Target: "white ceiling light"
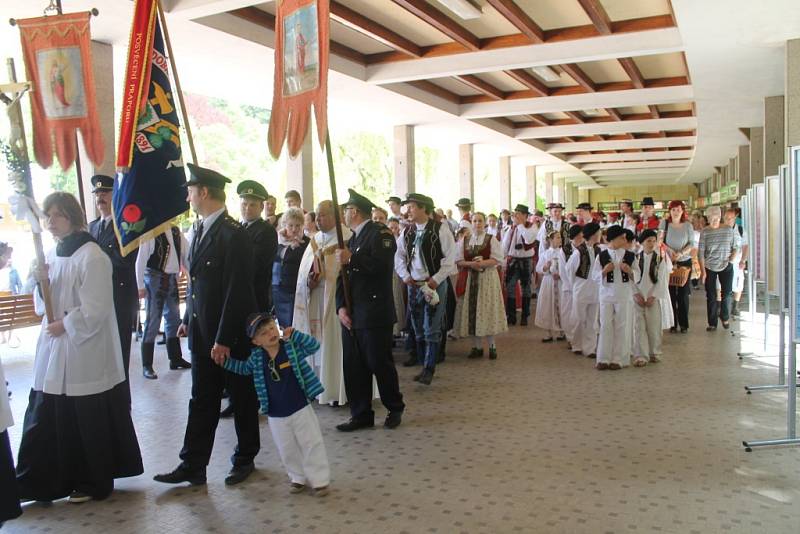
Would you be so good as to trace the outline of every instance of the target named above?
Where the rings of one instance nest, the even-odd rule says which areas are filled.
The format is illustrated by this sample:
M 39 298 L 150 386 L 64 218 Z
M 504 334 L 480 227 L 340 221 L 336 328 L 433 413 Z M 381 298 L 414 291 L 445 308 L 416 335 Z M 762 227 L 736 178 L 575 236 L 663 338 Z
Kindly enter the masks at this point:
M 586 116 L 593 117 L 604 116 L 605 114 L 603 110 L 596 108 L 591 108 L 593 109 L 588 109 L 582 110 L 582 113 Z
M 549 67 L 545 66 L 538 66 L 530 68 L 538 77 L 547 82 L 555 82 L 560 80 L 560 75 L 553 70 Z
M 469 20 L 479 18 L 482 16 L 482 9 L 470 0 L 436 0 L 442 5 L 454 13 L 462 19 Z

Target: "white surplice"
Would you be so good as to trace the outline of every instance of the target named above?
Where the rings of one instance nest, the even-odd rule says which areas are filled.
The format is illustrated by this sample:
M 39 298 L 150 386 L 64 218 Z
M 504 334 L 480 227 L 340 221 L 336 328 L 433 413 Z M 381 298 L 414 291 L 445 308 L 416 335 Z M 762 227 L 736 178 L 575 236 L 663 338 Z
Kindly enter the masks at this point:
M 304 253 L 299 269 L 292 327 L 300 331 L 309 334 L 320 342 L 320 350 L 313 355 L 313 368 L 318 374 L 325 391 L 318 398 L 319 402 L 324 404 L 338 402 L 341 406 L 347 402 L 344 381 L 342 352 L 341 327 L 336 308 L 336 285 L 340 269 L 335 257 L 335 252 L 338 246 L 336 229 L 325 232 L 319 231 L 314 235 Z M 319 283 L 312 289 L 308 286 L 309 278 L 313 271 L 319 274 Z M 343 226 L 343 236 L 346 244 L 349 240 L 353 231 Z

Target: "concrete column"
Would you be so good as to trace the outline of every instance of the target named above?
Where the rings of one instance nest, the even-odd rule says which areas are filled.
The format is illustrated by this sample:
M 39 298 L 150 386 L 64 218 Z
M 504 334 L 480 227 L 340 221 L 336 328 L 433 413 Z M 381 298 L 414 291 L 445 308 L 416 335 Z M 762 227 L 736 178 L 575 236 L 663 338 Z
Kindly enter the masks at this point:
M 526 201 L 531 211 L 535 209 L 536 195 L 537 184 L 536 167 L 534 166 L 526 166 Z
M 750 149 L 748 145 L 741 145 L 738 149 L 738 154 L 737 159 L 738 169 L 737 171 L 739 183 L 739 189 L 740 195 L 743 195 L 750 186 Z
M 770 176 L 777 175 L 779 170 L 779 166 L 783 164 L 785 160 L 785 120 L 784 95 L 765 98 L 764 142 L 764 176 Z
M 750 129 L 750 186 L 764 182 L 764 127 L 755 127 Z
M 89 160 L 80 134 L 78 134 L 78 151 L 80 159 L 80 169 L 82 176 L 82 188 L 85 201 L 86 216 L 89 221 L 94 220 L 98 215 L 91 192 L 93 188 L 90 182 L 91 177 L 96 174 L 103 174 L 114 177 L 116 172 L 115 165 L 116 148 L 115 135 L 116 131 L 115 122 L 113 63 L 113 47 L 109 44 L 92 41 L 91 48 L 93 71 L 95 81 L 96 101 L 99 123 L 104 145 L 104 155 L 102 165 L 96 166 Z
M 566 178 L 562 178 L 557 180 L 556 195 L 557 202 L 561 203 L 563 206 L 566 202 Z
M 295 159 L 287 158 L 287 190 L 295 190 L 300 193 L 302 201 L 302 206 L 307 210 L 313 210 L 315 205 L 313 194 L 313 148 L 312 144 L 314 137 L 310 131 L 307 136 L 300 152 Z
M 738 165 L 737 156 L 729 159 L 728 171 L 727 174 L 728 178 L 727 182 L 730 183 L 734 182 L 738 182 Z
M 578 189 L 578 203 L 581 203 L 590 202 L 590 190 L 588 189 Z M 592 206 L 595 208 L 596 210 L 596 206 Z
M 511 160 L 510 156 L 504 156 L 499 159 L 499 208 L 502 209 L 506 208 L 511 209 L 512 205 L 511 204 Z
M 800 145 L 800 38 L 787 41 L 786 45 L 785 100 L 786 112 L 785 123 L 785 140 L 786 146 L 795 146 Z
M 474 145 L 470 144 L 464 144 L 459 146 L 459 197 L 468 198 L 474 201 Z
M 553 201 L 554 197 L 553 190 L 553 172 L 547 172 L 544 176 L 545 189 L 544 198 L 545 204 L 549 203 L 549 202 Z
M 403 199 L 407 193 L 415 192 L 415 151 L 414 126 L 408 125 L 400 125 L 394 127 L 394 168 L 395 172 L 394 181 L 394 193 Z

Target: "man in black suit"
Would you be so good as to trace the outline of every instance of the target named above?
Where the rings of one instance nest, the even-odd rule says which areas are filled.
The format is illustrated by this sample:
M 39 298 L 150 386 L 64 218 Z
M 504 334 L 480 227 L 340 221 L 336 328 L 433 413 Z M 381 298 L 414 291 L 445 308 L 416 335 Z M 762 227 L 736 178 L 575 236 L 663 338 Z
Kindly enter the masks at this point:
M 189 482 L 194 485 L 206 483 L 206 469 L 209 462 L 220 414 L 220 402 L 227 372 L 215 363 L 227 357 L 247 359 L 251 346 L 245 330 L 248 315 L 256 311 L 253 278 L 252 244 L 240 224 L 226 213 L 224 186 L 231 181 L 218 173 L 189 163 L 188 201 L 201 218 L 196 228 L 190 249 L 189 268 L 190 277 L 185 315 L 177 334 L 187 336 L 192 358 L 192 390 L 183 448 L 180 453 L 181 463 L 173 472 L 156 475 L 153 480 L 166 483 Z M 257 403 L 251 377 L 231 377 L 227 381 L 235 406 L 235 426 L 238 443 L 231 460 L 233 465 L 224 482 L 228 485 L 236 484 L 246 479 L 254 470 L 253 460 L 260 448 Z
M 120 248 L 116 235 L 112 218 L 112 204 L 113 178 L 105 175 L 95 175 L 91 179 L 96 206 L 101 215 L 89 224 L 89 232 L 101 248 L 109 257 L 112 263 L 113 297 L 126 380 L 124 385 L 129 404 L 130 404 L 129 367 L 132 334 L 139 303 L 135 267 L 138 249 L 125 256 L 121 255 Z
M 384 426 L 391 429 L 399 425 L 405 407 L 392 354 L 393 330 L 395 315 L 393 300 L 393 278 L 396 243 L 391 232 L 385 225 L 371 221 L 371 210 L 375 205 L 369 200 L 349 188 L 350 197 L 345 204 L 345 223 L 353 232 L 348 248 L 337 250 L 336 257 L 348 275 L 352 309 L 347 309 L 342 278 L 338 280 L 336 298 L 337 311 L 343 330 L 342 334 L 345 386 L 350 406 L 351 420 L 336 427 L 339 431 L 347 432 L 374 426 L 374 413 L 372 409 L 372 376 L 376 378 L 382 402 L 388 411 Z

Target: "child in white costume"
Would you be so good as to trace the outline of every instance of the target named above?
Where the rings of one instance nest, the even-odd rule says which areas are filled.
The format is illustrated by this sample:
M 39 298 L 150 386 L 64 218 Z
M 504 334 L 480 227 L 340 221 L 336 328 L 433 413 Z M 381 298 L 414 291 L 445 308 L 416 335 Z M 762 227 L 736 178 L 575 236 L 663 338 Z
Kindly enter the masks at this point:
M 635 283 L 633 265 L 636 256 L 627 249 L 627 241 L 624 228 L 617 226 L 610 226 L 607 233 L 608 248 L 597 255 L 592 268 L 592 279 L 600 286 L 599 297 L 599 313 L 600 331 L 598 344 L 596 369 L 601 370 L 618 370 L 630 364 L 630 354 L 632 308 Z
M 568 262 L 570 258 L 583 241 L 582 230 L 580 226 L 575 225 L 570 227 L 568 233 L 570 240 L 566 246 L 562 246 L 558 252 L 558 271 L 560 282 L 560 313 L 561 327 L 567 339 L 571 351 L 579 353 L 580 349 L 576 349 L 573 342 L 574 336 L 574 323 L 572 319 L 572 301 L 574 273 L 566 268 Z
M 560 232 L 553 230 L 546 236 L 547 242 L 547 247 L 542 253 L 540 260 L 537 264 L 537 271 L 543 278 L 539 289 L 535 321 L 535 325 L 547 331 L 548 335 L 541 341 L 546 343 L 553 342 L 558 335 L 559 340 L 563 340 L 562 333 L 562 327 L 560 319 L 560 294 L 559 253 L 562 245 Z
M 668 283 L 672 265 L 668 255 L 662 255 L 657 248 L 657 233 L 649 229 L 642 232 L 638 239 L 642 246 L 642 251 L 634 265 L 637 279 L 634 310 L 635 319 L 634 334 L 634 366 L 639 367 L 645 366 L 648 360 L 653 363 L 659 362 L 662 351 L 662 331 L 672 327 L 674 319 L 671 306 Z
M 591 269 L 596 255 L 595 248 L 600 238 L 600 226 L 596 223 L 592 222 L 584 225 L 582 231 L 584 241 L 571 256 L 567 264 L 567 269 L 571 274 L 573 282 L 572 309 L 573 339 L 572 346 L 574 351 L 578 351 L 590 358 L 596 357 L 597 346 L 598 284 L 591 278 Z

